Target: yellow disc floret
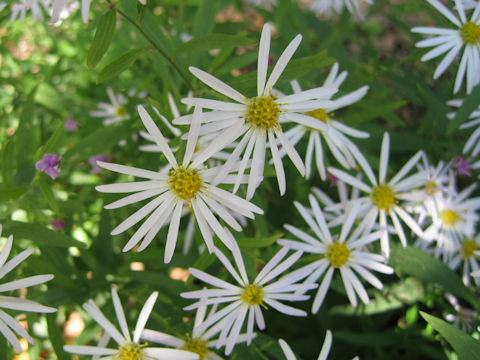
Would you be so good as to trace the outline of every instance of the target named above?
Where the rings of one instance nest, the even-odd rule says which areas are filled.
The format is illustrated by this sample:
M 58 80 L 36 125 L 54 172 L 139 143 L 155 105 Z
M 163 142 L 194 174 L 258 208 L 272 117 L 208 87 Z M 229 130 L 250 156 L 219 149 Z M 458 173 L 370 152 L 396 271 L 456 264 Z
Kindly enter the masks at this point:
M 386 185 L 379 185 L 373 187 L 371 195 L 372 203 L 380 210 L 384 210 L 388 211 L 391 207 L 395 205 L 395 195 L 393 191 L 390 186 Z
M 127 343 L 119 347 L 118 352 L 112 356 L 113 360 L 143 360 L 144 358 L 144 352 L 142 348 L 139 344 L 131 343 Z
M 329 245 L 327 250 L 326 257 L 330 263 L 333 268 L 339 268 L 345 265 L 348 261 L 350 257 L 351 252 L 345 244 L 336 242 Z
M 475 241 L 471 240 L 464 240 L 462 244 L 462 257 L 463 259 L 467 259 L 475 256 L 475 251 L 479 250 L 479 247 Z
M 460 29 L 460 35 L 465 45 L 479 45 L 480 47 L 480 25 L 472 21 L 467 21 Z
M 329 114 L 323 109 L 321 108 L 319 109 L 318 109 L 304 113 L 307 115 L 322 121 L 326 123 L 330 118 Z
M 186 169 L 182 166 L 178 167 L 180 168 L 170 170 L 169 176 L 167 182 L 169 186 L 171 191 L 181 199 L 188 201 L 196 197 L 197 192 L 203 187 L 202 183 L 202 179 L 197 169 Z
M 458 213 L 450 209 L 446 209 L 448 210 L 443 210 L 439 212 L 439 215 L 440 219 L 444 225 L 450 226 L 454 226 L 460 219 L 460 217 Z
M 195 353 L 199 355 L 199 360 L 204 360 L 206 359 L 209 352 L 207 345 L 208 343 L 207 341 L 199 339 L 193 339 L 189 337 L 188 337 L 187 341 L 182 349 L 188 351 Z
M 128 113 L 127 109 L 123 106 L 120 106 L 116 108 L 115 112 L 118 117 L 122 117 L 128 114 Z
M 263 302 L 263 287 L 252 284 L 249 284 L 244 288 L 242 293 L 240 297 L 242 301 L 249 304 L 250 305 L 261 305 Z
M 280 129 L 279 119 L 280 111 L 279 105 L 275 101 L 274 97 L 270 95 L 265 95 L 252 98 L 248 100 L 248 108 L 247 112 L 245 116 L 246 123 L 252 126 L 260 129 L 271 130 L 275 130 Z
M 434 195 L 437 191 L 437 184 L 433 181 L 429 181 L 425 186 L 425 190 L 428 195 Z

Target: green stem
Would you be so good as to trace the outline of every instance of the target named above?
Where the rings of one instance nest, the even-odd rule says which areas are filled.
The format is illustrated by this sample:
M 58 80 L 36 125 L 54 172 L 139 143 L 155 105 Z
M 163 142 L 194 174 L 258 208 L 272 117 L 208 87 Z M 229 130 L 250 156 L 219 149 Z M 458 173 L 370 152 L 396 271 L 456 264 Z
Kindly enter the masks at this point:
M 138 23 L 115 5 L 111 0 L 107 0 L 109 4 L 117 9 L 117 12 L 133 25 L 145 38 L 174 68 L 179 74 L 182 78 L 190 90 L 194 90 L 187 76 L 181 68 L 176 64 L 175 59 L 168 54 L 146 33 Z

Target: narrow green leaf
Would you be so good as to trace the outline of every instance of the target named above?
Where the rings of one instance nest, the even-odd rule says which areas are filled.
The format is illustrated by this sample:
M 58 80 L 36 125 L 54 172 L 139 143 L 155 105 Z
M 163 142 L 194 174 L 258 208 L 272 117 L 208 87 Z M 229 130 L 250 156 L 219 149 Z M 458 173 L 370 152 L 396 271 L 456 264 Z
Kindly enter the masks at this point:
M 143 53 L 149 48 L 145 47 L 137 47 L 132 49 L 131 49 L 114 60 L 105 66 L 100 72 L 97 79 L 98 83 L 106 82 L 115 78 L 124 71 L 133 65 L 138 56 Z
M 454 349 L 461 360 L 480 360 L 480 342 L 452 325 L 442 320 L 424 312 L 420 312 L 421 316 L 437 331 L 441 334 Z
M 209 34 L 191 40 L 181 45 L 177 48 L 175 52 L 176 54 L 183 53 L 198 51 L 204 51 L 212 49 L 220 49 L 239 46 L 248 46 L 253 44 L 257 41 L 242 35 L 214 34 Z
M 457 130 L 460 125 L 467 121 L 471 113 L 479 106 L 480 92 L 480 84 L 473 89 L 472 93 L 465 98 L 462 105 L 458 110 L 454 118 L 448 123 L 447 130 L 447 134 L 450 134 Z
M 45 174 L 41 174 L 38 178 L 37 182 L 41 191 L 52 210 L 57 214 L 59 214 L 59 208 L 51 187 L 51 182 L 47 180 L 47 175 Z
M 2 336 L 0 336 L 0 360 L 7 360 L 8 358 L 7 354 L 8 354 L 9 349 L 7 347 L 7 343 L 6 339 Z
M 0 166 L 3 182 L 4 184 L 9 186 L 13 184 L 13 176 L 16 164 L 15 163 L 16 159 L 15 154 L 15 137 L 11 137 L 6 143 L 1 153 L 1 162 Z
M 58 360 L 70 360 L 71 356 L 63 350 L 64 343 L 59 326 L 57 325 L 56 320 L 57 314 L 46 314 L 48 332 L 51 343 L 54 350 L 57 356 Z
M 265 238 L 246 238 L 238 240 L 238 243 L 241 248 L 259 248 L 271 246 L 273 244 L 284 235 L 283 233 L 279 233 Z
M 102 58 L 108 49 L 113 38 L 116 22 L 116 11 L 115 7 L 113 7 L 102 15 L 99 20 L 94 38 L 88 53 L 86 61 L 87 65 L 90 70 L 94 69 L 98 63 Z
M 0 202 L 12 200 L 16 199 L 28 191 L 29 188 L 25 186 L 21 186 L 17 187 L 12 187 L 1 189 L 0 190 Z
M 40 149 L 40 153 L 37 153 L 36 159 L 41 158 L 41 154 L 48 153 L 58 153 L 58 151 L 57 151 L 64 134 L 64 123 L 63 121 L 58 124 L 58 125 L 56 129 L 49 139 L 48 140 L 44 147 Z
M 478 301 L 472 291 L 464 285 L 460 277 L 452 270 L 439 260 L 417 248 L 409 247 L 406 248 L 396 247 L 392 249 L 390 265 L 394 267 L 395 271 L 399 276 L 410 275 L 422 281 L 441 285 L 447 291 L 458 297 L 468 301 L 474 308 L 479 308 Z
M 211 33 L 213 29 L 215 20 L 216 13 L 216 9 L 219 2 L 218 0 L 199 0 L 199 6 L 197 10 L 194 22 L 193 35 L 196 38 Z
M 48 229 L 38 224 L 33 224 L 16 221 L 9 221 L 3 224 L 3 234 L 13 234 L 15 238 L 21 238 L 30 240 L 37 244 L 40 244 L 48 246 L 67 247 L 74 246 L 84 248 L 85 244 L 59 232 Z

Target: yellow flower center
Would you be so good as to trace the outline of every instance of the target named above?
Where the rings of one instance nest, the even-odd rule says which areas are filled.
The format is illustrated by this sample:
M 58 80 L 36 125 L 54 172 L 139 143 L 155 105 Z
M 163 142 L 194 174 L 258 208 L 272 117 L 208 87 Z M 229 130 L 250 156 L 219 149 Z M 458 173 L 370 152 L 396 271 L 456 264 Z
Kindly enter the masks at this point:
M 270 95 L 265 95 L 252 98 L 248 100 L 248 109 L 245 117 L 246 123 L 252 126 L 260 129 L 271 130 L 276 130 L 281 128 L 279 122 L 279 118 L 280 110 L 279 106 L 275 101 L 274 97 Z
M 465 45 L 480 45 L 480 25 L 472 21 L 467 21 L 460 29 L 460 35 Z
M 448 226 L 454 226 L 460 218 L 460 217 L 457 212 L 454 211 L 450 209 L 446 210 L 444 210 L 440 211 L 439 215 L 440 219 L 443 223 L 444 224 Z
M 244 289 L 240 297 L 242 301 L 251 305 L 261 305 L 263 302 L 263 289 L 261 286 L 257 286 L 253 284 L 248 284 Z
M 333 268 L 339 268 L 343 266 L 348 262 L 351 252 L 345 244 L 336 242 L 329 245 L 327 250 L 326 257 L 330 263 Z
M 479 247 L 474 240 L 464 240 L 462 244 L 462 257 L 463 259 L 467 259 L 472 257 L 475 256 L 474 252 L 479 249 Z
M 425 190 L 428 195 L 434 195 L 437 191 L 437 184 L 433 181 L 429 181 L 425 186 Z
M 123 106 L 118 106 L 120 107 L 117 107 L 115 112 L 118 117 L 122 117 L 128 114 L 128 113 L 127 109 Z
M 326 123 L 330 118 L 329 114 L 323 109 L 321 108 L 319 109 L 318 109 L 304 113 L 307 115 L 322 121 L 322 122 Z
M 186 200 L 190 200 L 196 197 L 196 193 L 203 187 L 201 177 L 196 169 L 186 169 L 181 166 L 177 169 L 170 170 L 169 176 L 166 183 L 170 186 L 170 190 L 181 199 Z
M 371 195 L 372 202 L 378 209 L 383 210 L 389 210 L 395 203 L 395 195 L 390 186 L 386 185 L 379 185 L 373 187 Z
M 139 344 L 131 343 L 127 343 L 124 345 L 119 347 L 118 352 L 112 356 L 113 360 L 143 360 L 144 358 L 144 352 Z
M 207 346 L 208 342 L 200 339 L 193 339 L 189 337 L 188 336 L 188 340 L 187 340 L 185 345 L 182 349 L 188 351 L 195 353 L 199 355 L 199 360 L 204 360 L 206 359 L 209 352 L 209 351 Z

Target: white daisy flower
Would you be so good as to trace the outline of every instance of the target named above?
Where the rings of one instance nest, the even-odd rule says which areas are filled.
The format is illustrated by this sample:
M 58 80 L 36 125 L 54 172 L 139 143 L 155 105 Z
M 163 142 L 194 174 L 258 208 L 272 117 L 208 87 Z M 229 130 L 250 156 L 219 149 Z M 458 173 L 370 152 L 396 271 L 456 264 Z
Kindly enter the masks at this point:
M 15 334 L 25 339 L 33 345 L 34 340 L 17 320 L 0 309 L 0 332 L 14 348 L 17 353 L 23 352 L 21 345 Z M 0 295 L 0 308 L 20 311 L 42 313 L 50 313 L 58 311 L 55 308 L 44 306 L 36 302 L 20 297 L 6 296 Z M 33 253 L 35 249 L 27 249 L 18 254 L 8 261 L 6 261 L 11 251 L 14 236 L 10 235 L 7 240 L 0 254 L 0 279 L 2 278 L 15 268 Z M 15 291 L 44 283 L 50 280 L 54 277 L 51 273 L 47 275 L 38 275 L 29 277 L 0 284 L 0 293 Z M 0 237 L 2 232 L 2 225 L 0 225 Z
M 332 334 L 330 330 L 327 330 L 321 350 L 317 360 L 327 360 L 331 348 L 332 342 Z M 293 352 L 289 346 L 283 339 L 279 339 L 279 344 L 286 358 L 286 360 L 296 360 L 296 358 Z M 359 360 L 358 355 L 351 360 Z
M 242 178 L 247 162 L 252 158 L 247 190 L 247 199 L 251 199 L 263 175 L 266 148 L 268 143 L 270 147 L 279 187 L 281 195 L 285 193 L 286 183 L 284 170 L 277 143 L 281 144 L 296 167 L 303 176 L 305 172 L 304 164 L 298 154 L 283 133 L 281 123 L 286 122 L 293 122 L 324 131 L 327 127 L 321 122 L 303 113 L 321 108 L 326 108 L 333 103 L 328 100 L 317 100 L 330 98 L 338 89 L 331 87 L 321 87 L 286 96 L 272 90 L 300 43 L 302 37 L 298 34 L 279 58 L 267 81 L 268 60 L 270 44 L 270 24 L 264 25 L 260 42 L 258 63 L 257 96 L 252 98 L 248 98 L 213 76 L 197 68 L 190 67 L 190 71 L 203 82 L 218 92 L 236 102 L 230 102 L 198 98 L 182 100 L 187 104 L 198 105 L 214 111 L 205 114 L 205 120 L 206 124 L 201 127 L 201 134 L 216 133 L 217 138 L 228 139 L 230 143 L 237 139 L 241 138 L 234 150 L 215 180 L 217 182 L 227 175 L 232 167 L 243 153 L 238 174 L 238 179 Z M 189 122 L 190 117 L 183 117 L 173 122 L 180 124 Z M 239 181 L 235 185 L 234 192 L 238 189 Z
M 454 93 L 458 92 L 462 84 L 464 76 L 466 80 L 467 93 L 471 92 L 474 86 L 480 83 L 480 73 L 478 70 L 480 67 L 480 1 L 476 6 L 469 21 L 466 16 L 464 7 L 461 0 L 455 0 L 456 11 L 458 12 L 459 18 L 456 17 L 447 7 L 437 0 L 427 0 L 430 4 L 452 23 L 458 28 L 452 29 L 433 27 L 415 27 L 410 31 L 434 36 L 433 37 L 416 43 L 416 47 L 435 47 L 422 57 L 421 61 L 427 61 L 446 53 L 445 56 L 437 67 L 434 74 L 434 80 L 443 74 L 448 67 L 464 48 L 455 81 L 454 88 Z
M 347 295 L 352 306 L 357 306 L 357 294 L 364 304 L 369 304 L 369 297 L 364 287 L 359 280 L 357 274 L 380 290 L 384 285 L 368 270 L 373 270 L 387 274 L 392 274 L 394 269 L 383 264 L 386 259 L 382 256 L 362 251 L 364 246 L 379 239 L 385 230 L 358 236 L 358 232 L 350 233 L 358 214 L 359 206 L 356 202 L 348 211 L 338 239 L 332 237 L 318 203 L 314 196 L 310 194 L 309 198 L 313 213 L 313 217 L 300 203 L 294 202 L 295 206 L 316 236 L 316 238 L 293 226 L 286 224 L 284 227 L 302 241 L 282 239 L 277 242 L 281 245 L 313 254 L 319 254 L 321 258 L 306 266 L 302 269 L 308 269 L 309 275 L 305 282 L 310 283 L 316 282 L 319 278 L 323 278 L 312 305 L 312 313 L 317 313 L 322 304 L 327 293 L 336 268 L 340 272 Z
M 371 232 L 378 218 L 378 226 L 387 230 L 382 234 L 381 241 L 382 254 L 388 259 L 390 254 L 389 237 L 390 229 L 387 225 L 387 215 L 391 220 L 395 230 L 403 246 L 406 246 L 407 242 L 405 234 L 401 224 L 400 219 L 418 236 L 422 236 L 423 232 L 418 224 L 405 210 L 400 202 L 405 198 L 410 201 L 415 200 L 414 196 L 411 193 L 412 189 L 425 185 L 426 180 L 426 176 L 425 172 L 417 172 L 412 175 L 405 177 L 415 166 L 422 154 L 422 151 L 417 152 L 400 170 L 391 180 L 387 181 L 386 177 L 388 166 L 390 142 L 389 134 L 385 133 L 383 138 L 380 158 L 379 177 L 377 181 L 369 164 L 362 156 L 358 156 L 357 160 L 365 173 L 372 186 L 370 186 L 341 170 L 333 168 L 328 168 L 328 171 L 341 180 L 359 189 L 367 195 L 353 201 L 361 204 L 360 208 L 367 207 L 368 209 L 367 213 L 357 228 L 358 231 L 363 231 L 365 234 Z
M 207 330 L 199 331 L 198 328 L 200 324 L 215 314 L 216 310 L 216 306 L 213 306 L 207 317 L 207 304 L 198 308 L 195 318 L 193 330 L 191 335 L 187 335 L 187 339 L 181 339 L 161 332 L 145 329 L 140 338 L 153 342 L 193 352 L 199 355 L 201 360 L 223 360 L 223 358 L 215 353 L 212 349 L 216 347 L 218 343 L 218 339 L 213 339 L 222 329 L 228 319 L 225 318 Z M 234 342 L 238 343 L 246 342 L 248 338 L 246 334 L 240 334 Z
M 364 11 L 361 6 L 366 4 L 373 5 L 373 0 L 314 0 L 310 3 L 309 7 L 313 12 L 320 16 L 323 16 L 327 18 L 331 18 L 336 14 L 341 14 L 345 6 L 349 12 L 355 16 L 360 19 L 364 19 L 365 17 Z
M 469 129 L 473 127 L 478 126 L 471 134 L 464 146 L 463 151 L 464 154 L 471 153 L 472 156 L 476 157 L 480 152 L 480 104 L 469 116 L 470 121 L 466 122 L 460 126 L 460 129 Z M 447 101 L 447 105 L 458 108 L 462 106 L 464 100 L 460 99 L 455 99 L 453 100 Z M 447 115 L 448 118 L 453 119 L 457 112 L 452 112 Z
M 70 345 L 64 346 L 64 351 L 80 355 L 90 355 L 97 359 L 103 355 L 102 359 L 141 360 L 199 360 L 199 355 L 188 351 L 173 349 L 153 347 L 145 347 L 145 345 L 139 343 L 141 334 L 149 317 L 158 296 L 158 292 L 153 292 L 146 301 L 140 313 L 133 334 L 133 338 L 130 334 L 124 312 L 118 295 L 114 286 L 111 290 L 112 299 L 118 323 L 120 326 L 121 332 L 108 320 L 93 300 L 90 300 L 82 306 L 88 314 L 105 330 L 105 333 L 97 346 Z M 115 348 L 110 348 L 106 347 L 111 338 L 118 344 Z
M 468 333 L 472 333 L 474 328 L 474 324 L 480 322 L 480 317 L 477 311 L 467 308 L 461 306 L 458 301 L 457 298 L 452 295 L 447 293 L 445 297 L 455 310 L 455 314 L 447 314 L 444 316 L 447 321 L 453 323 L 454 326 Z
M 111 87 L 107 87 L 106 91 L 110 101 L 110 103 L 101 102 L 97 104 L 99 110 L 95 110 L 90 112 L 90 116 L 104 118 L 102 122 L 104 126 L 106 126 L 126 120 L 130 118 L 126 104 L 128 103 L 128 99 L 123 95 L 119 93 L 115 94 Z
M 233 238 L 233 244 L 232 251 L 236 266 L 236 269 L 221 251 L 215 248 L 214 252 L 239 285 L 234 285 L 197 269 L 189 268 L 191 275 L 217 288 L 180 293 L 182 297 L 192 299 L 201 299 L 184 310 L 190 310 L 212 304 L 229 304 L 210 317 L 197 327 L 197 331 L 202 332 L 214 325 L 219 321 L 223 321 L 216 348 L 226 345 L 225 354 L 230 354 L 236 342 L 247 317 L 247 345 L 249 345 L 253 337 L 254 322 L 261 331 L 265 328 L 265 324 L 261 308 L 269 306 L 285 314 L 293 316 L 307 316 L 306 312 L 282 303 L 278 300 L 291 301 L 301 301 L 306 300 L 310 297 L 303 294 L 307 291 L 316 287 L 316 284 L 298 284 L 297 282 L 309 275 L 307 270 L 297 270 L 274 281 L 273 280 L 287 270 L 300 258 L 302 251 L 298 251 L 283 261 L 289 250 L 287 247 L 282 248 L 264 267 L 252 282 L 248 278 L 240 251 Z
M 334 100 L 331 106 L 323 108 L 316 109 L 305 114 L 325 123 L 325 130 L 319 130 L 299 124 L 285 132 L 285 135 L 292 145 L 294 146 L 303 138 L 305 134 L 309 133 L 305 160 L 306 172 L 306 178 L 309 179 L 312 173 L 312 163 L 313 155 L 315 155 L 316 166 L 322 180 L 326 180 L 327 176 L 324 159 L 324 151 L 322 143 L 322 136 L 327 146 L 337 161 L 346 169 L 350 169 L 356 165 L 355 157 L 360 151 L 358 148 L 346 135 L 358 138 L 367 138 L 370 134 L 355 129 L 335 120 L 333 112 L 337 110 L 350 105 L 358 101 L 365 96 L 368 90 L 369 86 L 363 86 L 355 91 Z M 323 85 L 325 87 L 330 87 L 339 88 L 345 79 L 348 73 L 344 71 L 338 74 L 339 66 L 336 62 L 332 67 Z M 298 82 L 294 81 L 291 86 L 296 94 L 302 91 Z M 282 149 L 280 153 L 283 157 L 286 152 Z
M 458 250 L 448 263 L 449 267 L 455 270 L 462 266 L 462 279 L 466 286 L 470 285 L 470 279 L 471 273 L 480 270 L 480 258 L 477 254 L 477 251 L 480 250 L 480 234 L 472 238 L 465 238 L 461 240 L 460 245 Z M 477 286 L 480 285 L 480 279 L 473 276 L 474 281 Z
M 218 168 L 205 168 L 203 164 L 208 159 L 224 145 L 221 140 L 194 154 L 200 126 L 202 110 L 196 106 L 193 116 L 192 124 L 184 155 L 183 162 L 179 165 L 161 132 L 143 107 L 139 104 L 138 111 L 143 123 L 150 135 L 162 149 L 165 156 L 171 168 L 168 174 L 110 163 L 98 162 L 98 165 L 106 169 L 120 173 L 148 179 L 149 180 L 127 183 L 96 186 L 97 191 L 111 193 L 135 192 L 104 207 L 108 209 L 113 209 L 154 197 L 153 199 L 125 220 L 112 231 L 112 235 L 120 234 L 128 229 L 151 213 L 126 244 L 123 251 L 128 251 L 141 241 L 138 251 L 145 249 L 150 243 L 166 221 L 170 219 L 170 223 L 166 242 L 164 262 L 168 263 L 172 258 L 176 243 L 183 209 L 186 204 L 192 209 L 205 242 L 210 253 L 213 249 L 212 230 L 227 247 L 231 247 L 229 236 L 216 218 L 215 213 L 231 227 L 237 231 L 241 231 L 242 227 L 230 214 L 227 209 L 231 210 L 250 218 L 254 217 L 253 213 L 262 214 L 262 210 L 251 203 L 210 183 L 218 172 Z M 233 177 L 229 175 L 224 179 L 223 184 L 233 183 Z

